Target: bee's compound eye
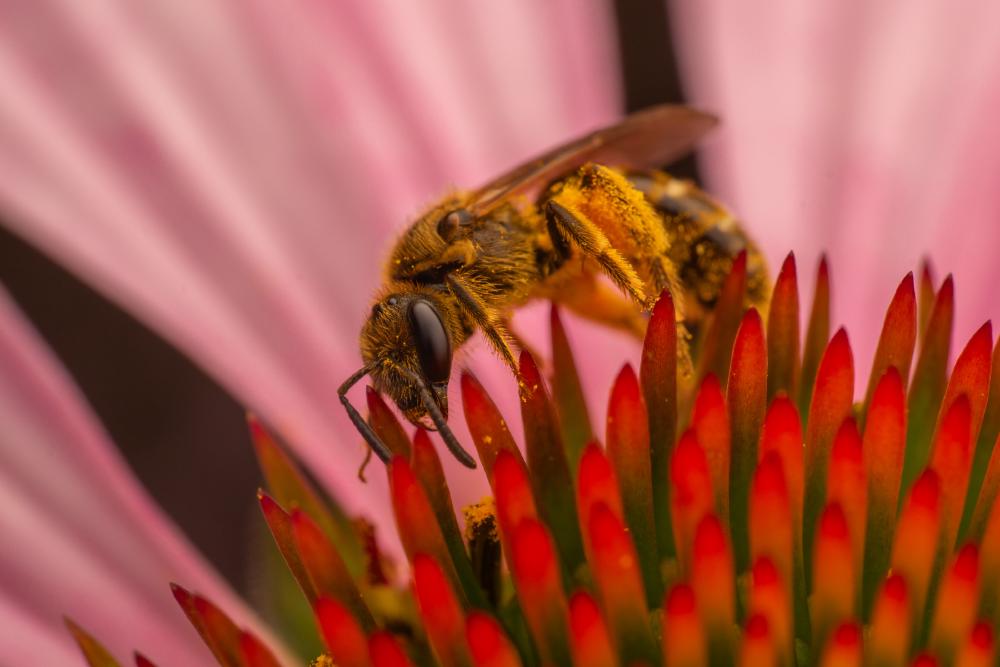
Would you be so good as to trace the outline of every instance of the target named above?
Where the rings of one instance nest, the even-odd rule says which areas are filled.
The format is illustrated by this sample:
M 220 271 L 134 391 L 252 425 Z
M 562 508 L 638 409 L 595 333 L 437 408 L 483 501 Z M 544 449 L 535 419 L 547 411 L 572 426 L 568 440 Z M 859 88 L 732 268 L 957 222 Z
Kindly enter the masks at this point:
M 437 225 L 437 234 L 444 240 L 449 242 L 454 239 L 461 227 L 467 224 L 471 221 L 471 215 L 466 209 L 457 209 L 446 214 L 440 219 Z
M 431 383 L 446 382 L 450 375 L 451 356 L 450 343 L 442 321 L 437 311 L 431 303 L 422 299 L 416 299 L 409 304 L 408 316 L 421 369 L 425 378 Z

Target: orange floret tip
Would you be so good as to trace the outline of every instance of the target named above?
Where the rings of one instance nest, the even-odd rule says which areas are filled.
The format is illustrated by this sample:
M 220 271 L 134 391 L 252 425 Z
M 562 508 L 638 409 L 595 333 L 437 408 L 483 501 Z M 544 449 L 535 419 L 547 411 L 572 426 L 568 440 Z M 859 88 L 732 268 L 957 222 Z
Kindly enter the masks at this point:
M 1000 487 L 1000 458 L 996 453 L 1000 449 L 997 445 L 1000 440 L 1000 339 L 999 337 L 993 351 L 989 391 L 986 406 L 974 452 L 968 498 L 971 504 L 975 498 L 976 505 L 967 507 L 966 511 L 975 513 L 967 518 L 971 521 L 968 532 L 962 534 L 976 539 L 982 534 L 983 523 Z
M 896 528 L 891 555 L 891 568 L 905 577 L 909 591 L 911 614 L 915 616 L 923 610 L 927 592 L 938 548 L 941 520 L 941 480 L 933 470 L 927 469 L 917 480 L 904 503 Z
M 521 667 L 521 661 L 516 648 L 507 637 L 501 625 L 490 615 L 482 612 L 472 611 L 466 619 L 465 632 L 473 663 L 477 667 Z
M 310 577 L 302 562 L 295 540 L 291 515 L 285 512 L 274 499 L 259 489 L 258 494 L 258 500 L 268 528 L 288 568 L 306 597 L 310 604 L 314 603 L 317 593 Z
M 796 264 L 794 254 L 789 253 L 782 265 L 775 284 L 768 313 L 767 330 L 767 401 L 771 401 L 780 393 L 788 395 L 796 395 L 800 371 L 800 325 L 799 300 Z
M 368 644 L 365 634 L 349 610 L 342 604 L 331 598 L 320 598 L 314 606 L 314 613 L 321 635 L 329 653 L 336 664 L 345 667 L 366 667 L 370 664 Z
M 583 390 L 571 348 L 557 307 L 553 304 L 550 313 L 550 325 L 552 349 L 552 380 L 553 396 L 559 417 L 559 423 L 570 461 L 575 465 L 584 447 L 594 436 Z
M 614 667 L 618 664 L 605 621 L 597 604 L 591 595 L 583 591 L 574 594 L 570 600 L 570 617 L 571 643 L 574 663 L 580 667 Z
M 902 488 L 908 488 L 929 460 L 931 441 L 945 389 L 954 314 L 954 291 L 952 277 L 948 276 L 937 295 L 922 343 L 908 394 L 908 415 L 909 419 L 904 464 Z
M 496 458 L 493 468 L 494 490 L 499 524 L 502 536 L 509 540 L 513 535 L 515 529 L 525 519 L 538 519 L 538 514 L 531 488 L 527 470 L 520 457 L 503 450 Z
M 594 558 L 592 565 L 602 599 L 605 607 L 644 600 L 638 560 L 628 531 L 624 523 L 604 503 L 597 503 L 592 507 L 588 523 L 588 539 Z M 640 593 L 639 598 L 635 597 L 636 592 Z
M 922 342 L 924 336 L 936 296 L 935 282 L 933 268 L 929 259 L 925 257 L 921 263 L 920 270 L 918 305 L 918 334 Z
M 372 667 L 412 667 L 412 663 L 407 655 L 392 634 L 387 631 L 377 631 L 368 638 L 368 650 Z M 341 665 L 335 658 L 335 664 Z
M 388 469 L 390 491 L 397 529 L 407 556 L 412 560 L 417 553 L 431 555 L 446 567 L 452 580 L 457 582 L 457 576 L 451 566 L 451 558 L 440 527 L 423 486 L 417 478 L 408 461 L 404 457 L 396 456 L 391 460 Z
M 709 320 L 696 367 L 698 378 L 712 373 L 721 379 L 728 379 L 732 348 L 743 314 L 743 308 L 747 279 L 746 273 L 747 263 L 746 251 L 742 251 L 736 258 L 720 292 L 716 305 Z
M 709 468 L 712 489 L 714 493 L 715 512 L 728 523 L 729 511 L 731 452 L 731 434 L 729 413 L 722 387 L 715 375 L 709 374 L 703 379 L 696 396 L 692 412 L 691 427 L 705 453 Z
M 639 558 L 648 604 L 655 605 L 662 597 L 659 567 L 659 553 L 654 523 L 652 485 L 647 413 L 637 378 L 630 365 L 625 364 L 614 382 L 609 401 L 606 425 L 607 454 L 615 469 L 620 486 L 626 524 L 631 532 Z
M 876 588 L 888 567 L 899 497 L 906 435 L 906 401 L 904 384 L 898 370 L 891 366 L 879 381 L 874 392 L 865 423 L 862 450 L 869 491 L 867 525 L 865 531 L 865 541 L 863 593 L 864 610 L 870 609 Z
M 745 667 L 766 667 L 778 664 L 775 648 L 775 644 L 767 618 L 762 614 L 753 614 L 748 617 L 743 633 L 739 660 L 739 664 Z
M 707 664 L 707 648 L 705 635 L 697 609 L 697 603 L 694 592 L 688 584 L 677 584 L 667 594 L 664 604 L 661 642 L 663 657 L 663 662 L 666 667 L 690 667 Z
M 559 565 L 552 537 L 540 521 L 528 518 L 523 520 L 513 533 L 512 546 L 511 569 L 517 592 L 526 621 L 544 664 L 568 664 L 570 656 L 568 633 L 568 605 L 562 585 Z
M 672 524 L 679 565 L 683 573 L 689 571 L 695 530 L 701 519 L 713 511 L 713 497 L 706 454 L 696 439 L 693 431 L 689 429 L 682 436 L 674 450 L 671 460 L 671 472 L 670 477 Z
M 967 396 L 970 403 L 971 417 L 971 430 L 973 437 L 977 435 L 985 413 L 991 377 L 992 353 L 993 340 L 991 322 L 986 322 L 972 336 L 955 362 L 942 403 L 943 406 L 949 406 L 961 395 Z
M 902 377 L 908 378 L 917 335 L 917 309 L 913 275 L 911 271 L 903 280 L 898 287 L 887 310 L 882 330 L 874 358 L 865 397 L 863 410 L 867 411 L 870 405 L 878 382 L 889 368 L 895 368 Z
M 319 527 L 306 513 L 300 510 L 294 510 L 290 519 L 294 544 L 302 566 L 314 591 L 313 601 L 318 597 L 332 597 L 348 608 L 366 632 L 374 629 L 374 621 L 343 561 L 339 554 Z
M 242 667 L 281 667 L 281 665 L 271 651 L 257 638 L 251 633 L 245 630 L 240 633 L 239 643 L 240 653 L 242 660 Z
M 368 420 L 369 424 L 382 441 L 394 455 L 398 455 L 406 457 L 410 456 L 410 440 L 398 419 L 385 402 L 379 393 L 370 386 L 366 386 L 366 398 L 368 410 Z
M 252 414 L 248 414 L 247 419 L 259 465 L 265 479 L 268 492 L 281 507 L 288 508 L 298 507 L 308 513 L 331 539 L 342 556 L 353 577 L 364 575 L 365 559 L 362 546 L 353 521 L 341 508 L 319 493 L 312 483 L 293 461 L 277 438 Z
M 976 624 L 956 656 L 955 667 L 992 667 L 995 663 L 995 654 L 996 650 L 994 633 L 989 623 L 981 621 Z
M 774 452 L 780 459 L 788 489 L 790 506 L 794 518 L 793 529 L 797 534 L 801 533 L 804 488 L 803 433 L 799 413 L 794 403 L 786 396 L 779 395 L 771 404 L 765 416 L 758 453 L 761 460 L 770 452 Z
M 788 489 L 780 458 L 776 451 L 770 451 L 764 457 L 754 474 L 750 503 L 750 531 L 749 540 L 751 557 L 755 560 L 765 556 L 780 569 L 784 581 L 791 582 L 793 575 L 794 538 L 792 517 Z
M 853 356 L 845 329 L 840 329 L 831 340 L 824 353 L 816 375 L 815 388 L 810 406 L 805 439 L 805 455 L 804 546 L 806 550 L 806 563 L 811 560 L 809 553 L 814 541 L 813 532 L 826 497 L 826 486 L 831 447 L 837 432 L 843 422 L 851 413 L 854 388 Z
M 852 547 L 847 519 L 842 507 L 837 503 L 830 503 L 823 509 L 817 530 L 812 571 L 812 594 L 810 598 L 810 608 L 813 626 L 813 647 L 825 646 L 827 638 L 837 623 L 854 615 L 855 607 L 857 574 L 854 570 Z
M 582 517 L 589 517 L 591 510 L 596 503 L 603 503 L 620 518 L 624 520 L 624 512 L 621 500 L 618 481 L 613 467 L 599 444 L 591 442 L 585 449 L 581 458 L 577 476 L 577 499 L 578 511 Z
M 242 665 L 240 643 L 241 631 L 223 611 L 203 596 L 191 593 L 177 584 L 171 584 L 171 589 L 175 599 L 216 659 L 222 665 Z
M 772 637 L 777 654 L 783 656 L 787 663 L 793 654 L 793 626 L 791 602 L 788 593 L 787 577 L 783 576 L 773 562 L 767 556 L 756 559 L 751 571 L 750 596 L 748 613 L 765 617 L 769 626 L 769 633 Z
M 676 439 L 678 412 L 678 389 L 677 326 L 673 300 L 668 290 L 664 290 L 654 308 L 648 324 L 642 351 L 640 371 L 640 381 L 647 408 L 650 450 L 651 474 L 653 480 L 665 480 L 669 474 L 669 458 Z M 673 536 L 670 522 L 669 493 L 667 484 L 653 483 L 653 490 L 655 522 L 660 556 L 664 558 L 673 555 Z
M 151 660 L 142 654 L 137 652 L 134 656 L 136 667 L 157 667 L 156 663 Z
M 691 572 L 691 584 L 697 598 L 701 617 L 710 640 L 710 652 L 714 653 L 716 644 L 720 648 L 728 642 L 730 628 L 735 622 L 735 591 L 733 555 L 726 532 L 718 518 L 709 514 L 699 522 L 695 534 Z
M 104 646 L 96 639 L 71 619 L 64 617 L 64 622 L 77 645 L 81 651 L 85 660 L 90 667 L 117 667 L 118 663 Z
M 950 663 L 975 625 L 979 596 L 979 552 L 975 545 L 967 544 L 961 548 L 944 574 L 938 590 L 931 626 L 929 644 L 931 651 L 946 662 Z
M 576 511 L 575 496 L 569 464 L 556 417 L 537 366 L 530 353 L 525 350 L 520 354 L 521 394 L 521 407 L 528 466 L 531 472 L 532 488 L 540 510 L 547 519 L 561 557 L 571 572 L 584 563 L 583 548 Z
M 854 417 L 848 417 L 843 423 L 837 433 L 832 446 L 827 485 L 827 502 L 837 502 L 843 510 L 848 524 L 852 549 L 854 553 L 854 572 L 859 575 L 863 569 L 863 548 L 865 537 L 868 491 L 863 459 L 862 442 Z
M 959 522 L 966 495 L 971 462 L 972 413 L 968 397 L 963 394 L 953 401 L 943 414 L 933 442 L 931 455 L 930 466 L 946 484 L 942 485 L 942 532 L 945 547 L 950 550 L 954 546 L 959 526 Z
M 860 667 L 862 663 L 862 639 L 860 626 L 853 622 L 844 622 L 837 626 L 823 649 L 822 657 L 819 663 L 820 667 Z
M 814 388 L 814 383 L 821 358 L 829 340 L 830 330 L 830 279 L 827 258 L 823 255 L 819 263 L 812 304 L 803 346 L 803 353 L 797 405 L 802 416 L 808 415 Z
M 591 566 L 602 607 L 607 615 L 610 633 L 624 664 L 630 664 L 635 661 L 644 661 L 652 664 L 656 658 L 657 652 L 647 621 L 648 613 L 639 560 L 631 537 L 624 524 L 606 505 L 599 503 L 592 508 L 588 522 L 588 542 L 593 559 Z
M 748 504 L 751 480 L 757 460 L 757 447 L 766 408 L 766 384 L 767 360 L 762 321 L 756 309 L 752 308 L 746 312 L 739 328 L 733 348 L 727 395 L 732 438 L 730 464 L 729 493 L 731 510 L 730 519 L 737 566 L 741 572 L 749 568 L 748 536 Z
M 634 486 L 646 493 L 646 501 L 651 509 L 651 488 L 649 461 L 649 445 L 646 408 L 639 387 L 638 380 L 630 365 L 626 364 L 621 370 L 613 385 L 609 400 L 606 425 L 606 441 L 609 458 L 613 461 L 619 477 L 632 494 Z
M 454 510 L 452 499 L 439 457 L 427 431 L 418 428 L 413 441 L 411 459 L 412 468 L 422 485 L 433 511 L 461 585 L 465 598 L 471 603 L 477 605 L 485 605 L 485 596 L 478 582 L 467 554 L 466 547 Z
M 875 599 L 871 618 L 870 635 L 866 651 L 872 664 L 903 665 L 909 652 L 911 633 L 911 617 L 910 596 L 905 578 L 900 573 L 892 573 L 882 584 Z
M 468 664 L 470 658 L 465 635 L 465 619 L 463 611 L 455 592 L 440 565 L 432 557 L 419 553 L 413 560 L 413 582 L 415 595 L 423 626 L 426 631 L 435 655 L 442 667 L 460 667 Z
M 492 472 L 495 459 L 501 451 L 506 451 L 521 457 L 520 453 L 505 420 L 478 380 L 468 372 L 462 372 L 460 382 L 465 418 L 478 453 L 491 485 L 493 484 Z

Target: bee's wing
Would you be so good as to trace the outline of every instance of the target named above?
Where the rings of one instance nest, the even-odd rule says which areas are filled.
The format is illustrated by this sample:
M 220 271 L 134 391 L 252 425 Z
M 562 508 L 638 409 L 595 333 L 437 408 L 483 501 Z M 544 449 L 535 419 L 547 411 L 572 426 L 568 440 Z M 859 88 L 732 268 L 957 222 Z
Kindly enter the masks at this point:
M 557 178 L 588 162 L 593 162 L 628 168 L 645 168 L 662 166 L 686 154 L 702 136 L 717 123 L 714 116 L 684 106 L 664 105 L 637 112 L 618 124 L 598 130 L 554 149 L 510 171 L 479 189 L 474 195 L 468 208 L 474 216 L 481 216 L 511 196 L 531 196 Z

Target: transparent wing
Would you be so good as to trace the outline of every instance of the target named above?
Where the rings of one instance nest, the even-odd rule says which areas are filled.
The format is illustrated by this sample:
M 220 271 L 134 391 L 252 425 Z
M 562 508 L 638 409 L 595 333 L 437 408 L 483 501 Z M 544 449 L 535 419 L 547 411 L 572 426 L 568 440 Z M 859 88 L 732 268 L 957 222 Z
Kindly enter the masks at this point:
M 660 167 L 690 152 L 697 141 L 717 123 L 716 117 L 688 107 L 672 105 L 664 105 L 637 112 L 615 125 L 600 129 L 580 138 L 550 150 L 538 157 L 508 172 L 482 187 L 476 192 L 468 208 L 473 215 L 478 217 L 487 213 L 500 203 L 512 196 L 532 196 L 561 175 L 566 174 L 588 162 L 592 162 L 628 168 Z

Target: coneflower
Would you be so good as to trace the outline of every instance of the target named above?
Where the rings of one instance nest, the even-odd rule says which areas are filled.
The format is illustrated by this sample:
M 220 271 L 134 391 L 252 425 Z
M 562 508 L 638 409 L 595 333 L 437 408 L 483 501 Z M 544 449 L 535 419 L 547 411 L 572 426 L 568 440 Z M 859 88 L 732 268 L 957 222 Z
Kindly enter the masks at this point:
M 316 491 L 264 426 L 251 418 L 251 431 L 268 487 L 258 495 L 264 516 L 284 559 L 312 607 L 328 652 L 312 664 L 346 667 L 575 665 L 585 667 L 645 665 L 994 665 L 1000 604 L 1000 458 L 994 455 L 1000 426 L 1000 344 L 995 350 L 989 322 L 974 333 L 948 374 L 954 295 L 951 278 L 936 287 L 928 270 L 903 278 L 891 302 L 868 379 L 858 382 L 847 332 L 830 333 L 830 278 L 821 261 L 807 332 L 800 344 L 798 287 L 793 256 L 781 266 L 767 315 L 743 307 L 745 261 L 737 261 L 712 315 L 691 341 L 679 339 L 672 295 L 663 293 L 650 319 L 638 374 L 626 364 L 612 384 L 603 434 L 593 430 L 559 313 L 552 311 L 553 373 L 548 387 L 529 352 L 520 356 L 523 441 L 519 444 L 481 384 L 468 372 L 460 377 L 464 413 L 493 496 L 466 510 L 460 526 L 436 450 L 425 430 L 410 437 L 377 393 L 368 392 L 369 422 L 395 454 L 386 470 L 399 536 L 409 562 L 410 587 L 394 587 L 372 538 Z M 222 666 L 261 667 L 279 664 L 266 647 L 206 599 L 175 585 L 175 597 Z M 70 624 L 91 666 L 117 665 L 92 637 Z M 693 365 L 678 364 L 678 345 L 689 345 Z

